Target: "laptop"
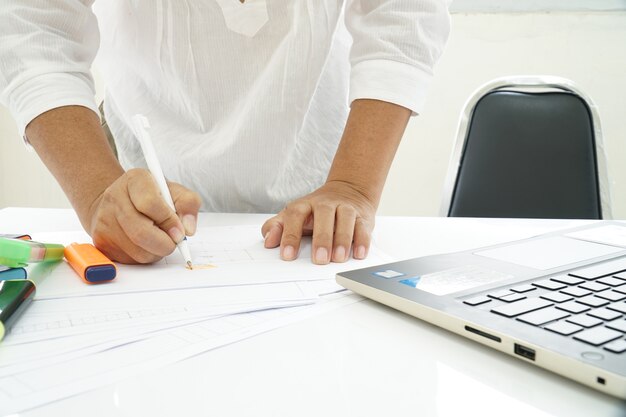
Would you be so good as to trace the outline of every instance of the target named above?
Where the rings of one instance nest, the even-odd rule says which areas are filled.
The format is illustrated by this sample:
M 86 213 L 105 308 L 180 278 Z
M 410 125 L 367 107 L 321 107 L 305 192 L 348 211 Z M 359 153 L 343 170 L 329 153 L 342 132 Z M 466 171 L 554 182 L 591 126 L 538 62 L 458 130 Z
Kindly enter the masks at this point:
M 468 338 L 618 398 L 626 399 L 626 224 L 617 222 L 602 222 L 596 224 L 553 232 L 527 239 L 468 251 L 422 257 L 340 273 L 336 277 L 337 282 L 347 289 Z

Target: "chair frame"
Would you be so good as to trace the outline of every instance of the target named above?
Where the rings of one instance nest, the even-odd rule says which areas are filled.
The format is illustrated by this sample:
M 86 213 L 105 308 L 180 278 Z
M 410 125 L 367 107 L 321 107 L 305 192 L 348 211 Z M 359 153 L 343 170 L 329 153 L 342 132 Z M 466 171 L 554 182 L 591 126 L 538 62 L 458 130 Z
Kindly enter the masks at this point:
M 572 81 L 561 77 L 540 75 L 538 76 L 513 76 L 498 78 L 484 84 L 475 91 L 466 102 L 460 116 L 455 145 L 450 160 L 444 185 L 440 210 L 440 216 L 448 217 L 456 184 L 469 127 L 476 105 L 480 99 L 491 92 L 504 90 L 508 91 L 523 92 L 540 89 L 551 91 L 558 91 L 571 93 L 582 99 L 587 105 L 590 110 L 594 133 L 601 216 L 603 220 L 612 219 L 611 196 L 611 184 L 608 179 L 607 157 L 606 157 L 599 114 L 596 106 L 592 99 L 586 94 Z

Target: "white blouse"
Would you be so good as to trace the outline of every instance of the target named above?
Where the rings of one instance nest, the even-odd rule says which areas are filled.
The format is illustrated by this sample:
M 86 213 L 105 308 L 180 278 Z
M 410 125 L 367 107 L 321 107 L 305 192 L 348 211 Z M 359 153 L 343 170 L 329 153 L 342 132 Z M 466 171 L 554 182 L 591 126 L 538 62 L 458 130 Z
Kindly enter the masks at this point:
M 449 32 L 448 0 L 245 0 L 129 0 L 41 0 L 1 0 L 0 5 L 0 100 L 11 110 L 22 134 L 29 121 L 47 110 L 66 105 L 82 105 L 97 112 L 90 68 L 98 52 L 97 66 L 103 74 L 106 89 L 105 113 L 116 142 L 120 160 L 125 168 L 145 166 L 139 145 L 130 128 L 130 117 L 139 112 L 150 119 L 150 132 L 166 177 L 201 193 L 204 210 L 230 212 L 277 212 L 288 201 L 308 193 L 323 184 L 341 136 L 351 101 L 361 98 L 378 99 L 398 104 L 420 113 L 435 64 L 441 54 Z

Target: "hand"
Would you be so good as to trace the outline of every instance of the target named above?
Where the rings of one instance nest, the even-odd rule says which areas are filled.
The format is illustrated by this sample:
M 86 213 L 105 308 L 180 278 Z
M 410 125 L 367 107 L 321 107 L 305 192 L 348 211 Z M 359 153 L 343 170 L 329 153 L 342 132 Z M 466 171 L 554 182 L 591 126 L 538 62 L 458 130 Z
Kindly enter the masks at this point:
M 280 213 L 266 221 L 262 227 L 262 233 L 265 238 L 265 248 L 274 248 L 280 245 L 280 252 L 282 260 L 292 260 L 297 257 L 302 236 L 313 234 L 311 259 L 317 264 L 327 264 L 331 262 L 344 262 L 349 259 L 351 248 L 355 259 L 364 259 L 368 252 L 375 221 L 375 206 L 368 197 L 346 182 L 330 181 L 312 193 L 289 203 Z
M 176 213 L 169 207 L 161 195 L 158 186 L 149 171 L 142 169 L 132 169 L 123 174 L 101 194 L 97 198 L 90 207 L 87 220 L 83 221 L 93 239 L 95 246 L 111 259 L 124 263 L 152 263 L 172 253 L 180 241 L 187 235 L 194 235 L 196 228 L 197 216 L 201 203 L 200 197 L 195 193 L 176 183 L 168 183 L 169 188 L 176 208 Z

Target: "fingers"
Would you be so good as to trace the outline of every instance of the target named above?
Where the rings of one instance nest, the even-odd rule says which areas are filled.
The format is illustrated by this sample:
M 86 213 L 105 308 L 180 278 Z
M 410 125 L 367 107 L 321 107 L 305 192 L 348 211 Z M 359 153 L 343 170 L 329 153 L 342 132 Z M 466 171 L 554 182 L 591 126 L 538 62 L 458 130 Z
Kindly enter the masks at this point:
M 314 263 L 324 265 L 329 264 L 333 248 L 333 238 L 335 222 L 335 206 L 330 204 L 323 203 L 315 206 L 313 212 L 313 228 L 312 251 L 311 257 Z
M 335 230 L 333 244 L 332 262 L 344 262 L 348 260 L 350 253 L 354 232 L 356 217 L 357 214 L 355 209 L 351 206 L 347 205 L 341 205 L 336 209 Z
M 186 232 L 194 233 L 196 228 L 196 220 L 201 201 L 197 194 L 177 184 L 170 184 L 175 204 L 187 219 L 185 227 L 176 213 L 164 200 L 154 180 L 148 171 L 137 169 L 129 171 L 116 180 L 93 204 L 95 208 L 88 223 L 90 232 L 96 246 L 112 259 L 123 263 L 152 263 L 172 253 L 176 247 L 176 242 L 180 242 L 184 237 Z
M 355 222 L 354 231 L 353 256 L 356 259 L 366 259 L 370 246 L 371 242 L 371 234 L 373 227 L 373 223 L 371 225 L 362 218 L 357 218 Z
M 280 245 L 281 240 L 283 231 L 283 226 L 282 213 L 268 220 L 263 224 L 262 229 L 262 234 L 264 237 L 264 244 L 265 248 L 274 248 Z
M 350 258 L 351 248 L 355 259 L 363 259 L 367 257 L 371 241 L 371 234 L 373 227 L 373 221 L 369 221 L 358 215 L 357 210 L 351 204 L 340 204 L 336 206 L 327 202 L 317 202 L 313 205 L 307 202 L 298 201 L 290 204 L 277 215 L 267 220 L 261 228 L 261 232 L 264 237 L 264 246 L 271 249 L 281 245 L 281 258 L 285 260 L 293 260 L 298 256 L 302 236 L 312 229 L 312 249 L 311 258 L 314 263 L 322 265 L 331 262 L 345 262 Z
M 131 241 L 131 240 L 115 218 L 109 218 L 108 221 L 100 221 L 94 230 L 92 230 L 92 234 L 94 245 L 112 260 L 119 262 L 129 264 L 144 263 L 150 263 L 158 261 L 161 257 L 142 248 Z M 169 237 L 162 232 L 169 241 Z
M 151 219 L 129 208 L 118 215 L 117 220 L 125 235 L 133 245 L 151 254 L 158 259 L 166 256 L 170 254 L 176 249 L 176 245 L 170 236 L 161 229 L 155 226 Z M 135 253 L 138 252 L 135 248 L 127 246 L 128 253 L 140 263 L 146 263 L 136 258 Z M 155 262 L 153 260 L 148 262 Z
M 153 221 L 156 225 L 167 233 L 173 241 L 177 243 L 183 240 L 185 236 L 185 231 L 180 219 L 175 212 L 166 202 L 161 194 L 156 182 L 148 171 L 140 169 L 135 169 L 127 171 L 127 191 L 131 202 L 137 212 L 141 213 Z M 129 225 L 126 222 L 121 226 Z
M 311 206 L 305 202 L 295 202 L 288 205 L 284 211 L 283 215 L 284 219 L 283 228 L 280 245 L 280 252 L 282 260 L 293 260 L 297 257 L 299 250 L 302 236 L 303 226 L 312 213 Z
M 201 199 L 198 194 L 176 183 L 168 182 L 168 185 L 179 217 L 182 221 L 186 235 L 190 236 L 195 234 L 197 226 L 197 218 L 201 205 Z

